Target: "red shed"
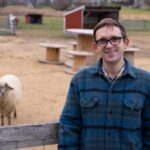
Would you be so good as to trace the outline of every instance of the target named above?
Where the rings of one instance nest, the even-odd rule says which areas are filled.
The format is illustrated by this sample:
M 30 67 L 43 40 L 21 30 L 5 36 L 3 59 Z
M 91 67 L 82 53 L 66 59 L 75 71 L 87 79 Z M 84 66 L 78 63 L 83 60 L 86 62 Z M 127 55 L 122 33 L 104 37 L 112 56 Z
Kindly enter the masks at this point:
M 26 21 L 27 24 L 33 24 L 31 23 L 36 24 L 42 24 L 42 19 L 43 15 L 42 14 L 32 13 L 29 13 L 28 15 L 27 13 L 25 17 Z
M 75 9 L 64 14 L 64 31 L 66 31 L 66 29 L 74 28 L 79 29 L 83 28 L 88 29 L 93 29 L 96 24 L 102 19 L 108 17 L 118 20 L 119 20 L 119 12 L 121 8 L 122 7 L 118 7 L 102 6 L 82 6 Z
M 84 13 L 85 6 L 80 6 L 82 7 L 79 7 L 75 9 L 64 14 L 64 30 L 72 28 L 77 28 L 78 29 L 83 28 L 83 18 L 84 20 L 83 15 L 84 17 L 83 13 Z

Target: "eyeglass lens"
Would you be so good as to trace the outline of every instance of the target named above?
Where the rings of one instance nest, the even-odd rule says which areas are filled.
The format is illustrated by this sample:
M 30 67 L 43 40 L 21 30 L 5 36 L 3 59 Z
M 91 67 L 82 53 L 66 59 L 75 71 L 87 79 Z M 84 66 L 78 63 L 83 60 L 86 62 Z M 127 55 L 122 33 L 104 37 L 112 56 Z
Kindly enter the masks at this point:
M 112 38 L 108 39 L 103 38 L 96 41 L 96 42 L 98 45 L 99 46 L 106 46 L 108 43 L 109 42 L 113 45 L 118 45 L 120 42 L 122 37 L 110 37 Z

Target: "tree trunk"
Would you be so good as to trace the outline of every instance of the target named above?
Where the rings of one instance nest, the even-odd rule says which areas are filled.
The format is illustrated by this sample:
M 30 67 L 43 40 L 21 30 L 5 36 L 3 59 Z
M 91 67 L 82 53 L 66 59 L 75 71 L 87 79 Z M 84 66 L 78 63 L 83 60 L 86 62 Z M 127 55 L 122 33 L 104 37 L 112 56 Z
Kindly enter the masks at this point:
M 145 3 L 144 0 L 134 0 L 134 7 L 137 8 L 142 8 L 140 7 L 144 6 Z
M 7 0 L 0 0 L 0 6 L 3 7 L 7 5 Z

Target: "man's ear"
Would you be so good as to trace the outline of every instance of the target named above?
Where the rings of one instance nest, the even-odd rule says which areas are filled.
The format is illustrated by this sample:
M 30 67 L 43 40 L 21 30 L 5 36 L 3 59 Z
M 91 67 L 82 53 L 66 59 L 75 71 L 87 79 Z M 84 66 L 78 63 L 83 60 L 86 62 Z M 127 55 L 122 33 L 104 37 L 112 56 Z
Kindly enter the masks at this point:
M 125 38 L 124 41 L 125 49 L 128 47 L 129 43 L 129 39 L 127 38 Z
M 94 41 L 92 44 L 94 52 L 97 53 L 99 52 L 97 45 Z

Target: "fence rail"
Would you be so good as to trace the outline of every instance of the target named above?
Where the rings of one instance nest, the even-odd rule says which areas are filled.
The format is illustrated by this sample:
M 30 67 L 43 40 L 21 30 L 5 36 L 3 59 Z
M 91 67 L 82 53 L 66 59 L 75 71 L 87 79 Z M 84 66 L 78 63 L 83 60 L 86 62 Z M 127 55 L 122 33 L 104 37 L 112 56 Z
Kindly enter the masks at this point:
M 57 144 L 58 140 L 58 131 L 59 123 L 57 122 L 54 123 L 40 124 L 20 125 L 10 126 L 4 126 L 0 127 L 0 150 L 8 150 L 24 148 L 31 147 L 41 146 L 46 145 Z
M 63 28 L 63 18 L 61 17 L 44 17 L 44 21 L 42 25 L 30 24 L 26 24 L 24 18 L 25 17 L 20 17 L 19 20 L 19 24 L 18 28 L 21 29 L 25 30 L 27 29 L 44 30 L 63 30 L 64 26 Z M 125 27 L 128 30 L 133 31 L 138 30 L 149 31 L 150 29 L 150 20 L 143 19 L 139 20 L 133 20 L 127 19 L 125 20 L 121 20 L 121 22 Z M 0 17 L 0 34 L 10 34 L 9 30 L 8 21 L 8 17 L 4 16 L 2 17 Z
M 121 20 L 121 23 L 124 25 L 127 30 L 134 30 L 132 31 L 138 30 L 140 31 L 141 30 L 145 31 L 150 30 L 150 20 Z M 52 18 L 49 23 L 49 28 L 52 29 L 61 29 L 65 28 L 63 26 L 63 20 L 56 18 L 58 19 Z
M 14 35 L 15 34 L 15 30 L 14 26 L 15 28 L 14 23 L 13 25 L 11 21 L 11 25 L 9 20 L 8 17 L 0 17 L 0 35 Z
M 145 31 L 150 30 L 150 21 L 148 20 L 123 20 L 121 21 L 123 25 L 124 25 L 127 30 L 141 30 Z

